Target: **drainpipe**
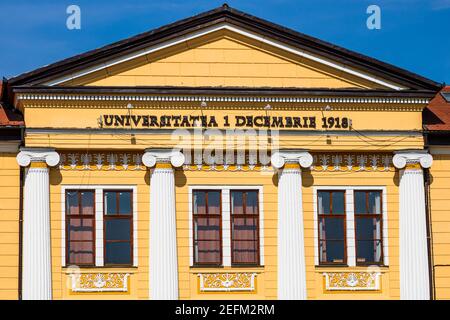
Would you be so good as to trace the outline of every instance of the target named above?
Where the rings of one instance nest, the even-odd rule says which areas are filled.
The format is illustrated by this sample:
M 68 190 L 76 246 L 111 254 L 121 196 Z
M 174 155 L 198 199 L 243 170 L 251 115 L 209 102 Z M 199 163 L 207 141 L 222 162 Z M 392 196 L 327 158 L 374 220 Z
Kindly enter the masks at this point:
M 433 253 L 432 225 L 431 211 L 430 182 L 431 178 L 430 174 L 429 169 L 424 169 L 425 193 L 426 216 L 427 234 L 428 260 L 429 278 L 430 300 L 435 300 L 435 286 Z
M 433 249 L 432 228 L 431 205 L 431 188 L 430 186 L 431 182 L 431 178 L 430 169 L 424 169 L 424 180 L 425 200 L 426 218 L 427 234 L 428 260 L 429 284 L 430 300 L 435 300 L 436 295 L 435 288 L 435 275 L 434 268 Z M 424 134 L 424 139 L 425 149 L 429 150 L 429 140 L 428 133 L 425 129 Z
M 18 299 L 22 301 L 22 277 L 23 255 L 23 194 L 24 186 L 25 172 L 25 168 L 19 165 L 20 175 L 19 208 L 19 250 L 18 273 Z M 24 128 L 21 128 L 21 146 L 24 142 Z

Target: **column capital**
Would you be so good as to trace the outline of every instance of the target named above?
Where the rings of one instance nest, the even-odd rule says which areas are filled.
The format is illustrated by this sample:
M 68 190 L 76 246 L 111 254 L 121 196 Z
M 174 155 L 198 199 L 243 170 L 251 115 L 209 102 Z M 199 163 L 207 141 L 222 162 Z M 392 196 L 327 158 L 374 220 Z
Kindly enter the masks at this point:
M 278 169 L 282 168 L 286 163 L 298 163 L 301 167 L 306 168 L 310 167 L 313 162 L 313 157 L 308 151 L 304 150 L 281 150 L 274 153 L 271 157 L 271 162 L 272 166 Z
M 395 152 L 393 159 L 394 166 L 398 169 L 402 169 L 409 165 L 415 165 L 420 164 L 422 168 L 431 168 L 433 161 L 433 157 L 425 150 L 404 150 Z
M 147 167 L 152 167 L 159 163 L 170 163 L 174 167 L 180 167 L 184 164 L 185 160 L 185 156 L 180 150 L 174 149 L 146 149 L 142 159 L 143 164 Z
M 52 167 L 57 165 L 60 161 L 60 157 L 58 153 L 54 149 L 48 148 L 21 148 L 16 158 L 17 161 L 20 166 L 24 167 L 28 166 L 32 162 L 45 162 L 48 166 Z

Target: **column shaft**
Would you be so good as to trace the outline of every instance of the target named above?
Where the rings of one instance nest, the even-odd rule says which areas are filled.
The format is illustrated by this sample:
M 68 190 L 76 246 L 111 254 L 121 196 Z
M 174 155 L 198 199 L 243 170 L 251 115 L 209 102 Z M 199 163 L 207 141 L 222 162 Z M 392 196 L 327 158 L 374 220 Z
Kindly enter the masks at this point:
M 433 160 L 431 156 L 424 150 L 403 151 L 397 152 L 393 159 L 394 166 L 400 170 L 399 203 L 399 229 L 400 281 L 400 297 L 404 300 L 426 300 L 430 299 L 429 268 L 427 238 L 426 213 L 424 182 L 423 172 L 422 168 L 430 168 Z
M 306 299 L 306 279 L 303 218 L 302 193 L 301 189 L 302 185 L 302 181 L 300 167 L 294 169 L 284 169 L 280 172 L 278 188 L 278 293 L 278 298 L 284 300 L 298 299 L 302 300 Z
M 173 300 L 178 299 L 178 266 L 177 262 L 175 198 L 174 172 L 169 163 L 167 168 L 159 168 L 158 164 L 151 175 L 150 208 L 150 276 L 151 298 L 161 300 Z
M 406 169 L 401 171 L 400 186 L 400 287 L 401 299 L 412 300 L 428 300 L 430 296 L 429 287 L 429 274 L 427 248 L 426 216 L 423 172 L 421 169 L 417 170 L 412 170 Z

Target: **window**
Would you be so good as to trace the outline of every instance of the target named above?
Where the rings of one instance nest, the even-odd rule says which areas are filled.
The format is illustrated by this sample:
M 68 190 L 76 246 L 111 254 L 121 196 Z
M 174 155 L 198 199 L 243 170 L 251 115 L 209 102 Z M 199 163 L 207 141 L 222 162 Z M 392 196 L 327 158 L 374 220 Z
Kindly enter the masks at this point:
M 319 264 L 346 264 L 346 229 L 345 196 L 345 191 L 318 191 L 318 216 L 319 240 Z
M 132 206 L 132 191 L 114 190 L 104 190 L 104 261 L 105 265 L 131 265 L 133 256 L 132 249 L 132 229 L 133 231 L 132 222 L 133 213 Z
M 194 264 L 199 265 L 222 265 L 222 226 L 221 221 L 222 217 L 221 195 L 221 191 L 216 191 L 198 190 L 193 192 L 193 203 L 194 257 Z
M 66 240 L 66 264 L 84 265 L 91 266 L 95 264 L 95 209 L 94 192 L 86 190 L 67 190 L 65 195 L 66 203 Z
M 356 249 L 356 265 L 375 264 L 383 264 L 382 227 L 382 210 L 381 191 L 355 191 L 354 194 L 355 229 Z
M 259 219 L 258 196 L 258 191 L 231 191 L 231 236 L 232 264 L 253 265 L 259 264 Z

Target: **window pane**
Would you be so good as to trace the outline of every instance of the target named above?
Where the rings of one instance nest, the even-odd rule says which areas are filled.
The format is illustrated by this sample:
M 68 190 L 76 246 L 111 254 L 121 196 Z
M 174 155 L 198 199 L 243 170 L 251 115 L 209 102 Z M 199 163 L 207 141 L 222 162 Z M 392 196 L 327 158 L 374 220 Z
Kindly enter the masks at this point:
M 366 196 L 366 192 L 362 191 L 355 191 L 354 195 L 355 207 L 355 213 L 357 214 L 361 214 L 368 213 L 367 210 Z
M 83 191 L 82 193 L 81 191 L 81 196 L 82 214 L 85 215 L 94 215 L 94 192 L 90 191 Z
M 357 263 L 377 263 L 381 262 L 381 241 L 377 240 L 373 240 L 375 241 L 357 241 L 356 246 L 357 244 Z
M 212 191 L 213 192 L 208 192 L 208 214 L 213 215 L 220 215 L 221 211 L 220 213 L 221 208 L 220 207 L 221 199 L 221 194 L 220 192 Z
M 249 191 L 248 193 L 247 191 L 246 206 L 246 214 L 258 214 L 258 192 L 254 191 Z
M 132 196 L 132 192 L 127 191 L 125 192 L 120 192 L 118 193 L 119 197 L 119 214 L 131 215 L 132 213 L 132 202 L 131 200 Z
M 105 213 L 108 215 L 117 213 L 117 203 L 116 192 L 105 192 L 104 197 L 104 198 Z
M 105 242 L 105 254 L 106 252 L 105 260 L 105 264 L 131 264 L 131 244 L 128 242 Z
M 93 241 L 94 237 L 94 220 L 90 218 L 88 219 L 86 218 L 82 219 L 70 218 L 68 222 L 68 241 L 74 240 L 78 240 Z
M 344 256 L 345 258 L 345 245 L 344 241 L 321 241 L 320 244 L 320 262 L 331 263 L 344 263 L 345 261 Z
M 232 261 L 236 264 L 242 263 L 243 264 L 254 264 L 258 263 L 258 250 L 257 245 L 259 244 L 255 241 L 233 241 L 233 257 Z
M 243 208 L 243 192 L 237 191 L 233 191 L 232 194 L 232 214 L 242 214 L 244 213 Z
M 344 214 L 345 212 L 345 196 L 344 192 L 333 192 L 332 195 L 332 213 L 335 214 Z
M 361 240 L 381 239 L 381 223 L 379 217 L 375 218 L 369 217 L 359 217 L 354 218 L 356 219 L 356 239 Z
M 369 206 L 369 213 L 374 214 L 381 214 L 381 193 L 379 192 L 375 192 L 371 191 L 373 192 L 369 192 L 368 198 Z
M 194 231 L 195 239 L 200 240 L 220 240 L 220 217 L 196 217 L 194 221 Z
M 79 213 L 79 209 L 78 192 L 76 191 L 72 191 L 70 192 L 66 192 L 66 206 L 67 214 L 72 215 L 78 215 Z
M 131 230 L 130 225 L 131 221 L 128 219 L 108 219 L 106 220 L 105 221 L 105 239 L 108 240 L 131 240 Z
M 220 247 L 220 241 L 196 241 L 194 244 L 194 260 L 196 263 L 213 264 L 220 264 L 221 260 L 220 253 L 221 248 Z
M 257 218 L 241 218 L 233 217 L 232 220 L 232 234 L 233 240 L 257 240 L 258 238 Z
M 344 219 L 338 218 L 320 218 L 319 225 L 319 235 L 321 240 L 344 240 L 344 232 L 345 234 L 344 225 Z
M 318 193 L 318 199 L 319 205 L 318 203 L 319 210 L 319 214 L 330 214 L 330 194 L 331 193 L 322 191 Z
M 85 241 L 81 242 L 69 242 L 69 264 L 94 264 L 94 246 L 93 242 L 89 241 Z
M 206 193 L 201 191 L 195 191 L 193 196 L 194 198 L 194 214 L 206 214 Z
M 212 217 L 208 215 L 203 216 L 197 216 L 194 220 L 194 261 L 197 263 L 216 264 L 220 264 L 220 249 L 220 222 L 221 218 L 220 216 Z

